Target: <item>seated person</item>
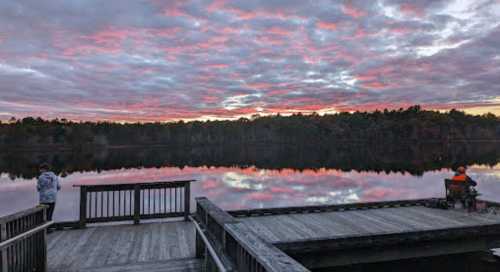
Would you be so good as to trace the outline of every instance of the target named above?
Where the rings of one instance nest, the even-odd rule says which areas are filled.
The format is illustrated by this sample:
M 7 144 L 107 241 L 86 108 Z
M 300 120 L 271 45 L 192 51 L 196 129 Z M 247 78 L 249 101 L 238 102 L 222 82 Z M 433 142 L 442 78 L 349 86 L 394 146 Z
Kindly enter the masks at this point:
M 455 174 L 452 178 L 453 183 L 449 186 L 450 192 L 450 197 L 454 200 L 460 200 L 465 208 L 466 205 L 469 208 L 474 208 L 473 206 L 475 205 L 474 201 L 476 194 L 475 190 L 471 189 L 471 187 L 474 187 L 478 184 L 466 174 L 466 168 L 462 166 L 457 168 L 457 170 Z

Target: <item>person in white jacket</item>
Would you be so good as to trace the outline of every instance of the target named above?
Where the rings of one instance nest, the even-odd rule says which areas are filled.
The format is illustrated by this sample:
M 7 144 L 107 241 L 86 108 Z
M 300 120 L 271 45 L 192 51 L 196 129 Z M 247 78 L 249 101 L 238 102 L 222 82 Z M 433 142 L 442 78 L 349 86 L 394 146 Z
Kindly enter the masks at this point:
M 47 220 L 52 222 L 53 213 L 55 208 L 57 197 L 57 193 L 61 188 L 59 181 L 59 177 L 50 171 L 50 166 L 46 163 L 42 163 L 39 168 L 41 174 L 38 178 L 37 185 L 37 190 L 39 193 L 39 203 L 48 207 L 47 210 Z

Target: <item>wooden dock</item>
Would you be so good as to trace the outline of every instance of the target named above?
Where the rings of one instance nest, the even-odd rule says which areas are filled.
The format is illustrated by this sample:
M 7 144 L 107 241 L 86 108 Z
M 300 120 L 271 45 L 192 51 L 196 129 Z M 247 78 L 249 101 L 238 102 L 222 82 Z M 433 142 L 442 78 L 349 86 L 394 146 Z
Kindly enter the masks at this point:
M 49 271 L 57 272 L 76 271 L 98 272 L 133 271 L 163 271 L 167 272 L 190 271 L 201 271 L 201 261 L 195 258 L 194 227 L 192 223 L 183 221 L 175 221 L 177 222 L 149 223 L 134 225 L 90 226 L 84 229 L 57 231 L 48 235 L 48 265 Z
M 73 222 L 52 223 L 43 220 L 44 210 L 39 208 L 0 219 L 0 230 L 7 234 L 0 235 L 0 272 L 44 271 L 65 272 L 165 271 L 169 272 L 214 271 L 226 272 L 231 271 L 257 272 L 266 271 L 304 272 L 316 269 L 343 267 L 354 264 L 373 263 L 415 258 L 488 251 L 500 247 L 500 219 L 499 204 L 483 201 L 488 207 L 485 212 L 468 212 L 456 209 L 440 209 L 435 206 L 437 199 L 428 199 L 349 204 L 224 211 L 206 198 L 197 198 L 195 213 L 190 213 L 190 203 L 189 180 L 151 184 L 81 186 L 80 220 Z M 56 231 L 47 235 L 46 230 L 49 226 Z M 155 222 L 140 222 L 147 219 L 155 219 Z
M 463 210 L 447 210 L 422 206 L 418 202 L 391 207 L 391 203 L 387 202 L 388 207 L 376 207 L 337 211 L 312 211 L 308 213 L 293 213 L 293 209 L 277 209 L 266 215 L 258 215 L 257 210 L 233 212 L 241 221 L 267 241 L 275 245 L 307 267 L 311 269 L 398 260 L 403 259 L 475 252 L 489 249 L 500 243 L 500 214 L 469 213 Z M 286 211 L 292 214 L 279 214 Z

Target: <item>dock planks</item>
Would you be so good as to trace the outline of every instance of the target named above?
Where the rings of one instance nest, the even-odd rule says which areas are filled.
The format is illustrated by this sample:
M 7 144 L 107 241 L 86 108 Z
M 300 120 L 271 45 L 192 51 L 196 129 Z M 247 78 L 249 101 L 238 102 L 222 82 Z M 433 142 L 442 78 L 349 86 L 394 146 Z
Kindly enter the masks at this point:
M 350 237 L 371 236 L 384 234 L 451 229 L 459 227 L 471 227 L 481 225 L 500 224 L 500 215 L 489 214 L 469 213 L 462 210 L 444 210 L 419 206 L 384 208 L 374 209 L 312 213 L 241 217 L 237 219 L 246 224 L 267 241 L 273 243 L 283 243 L 306 240 L 315 240 L 325 238 L 331 239 L 336 237 L 341 238 Z
M 200 262 L 195 259 L 194 240 L 194 227 L 192 223 L 182 221 L 178 222 L 150 223 L 135 225 L 95 226 L 77 230 L 57 231 L 48 235 L 48 264 L 49 270 L 54 272 L 63 271 L 107 272 L 120 271 L 166 271 L 170 272 L 187 271 L 200 271 Z
M 482 213 L 451 209 L 447 210 L 411 204 L 394 206 L 388 203 L 383 205 L 376 204 L 372 206 L 358 207 L 349 207 L 345 210 L 330 206 L 308 209 L 304 207 L 280 208 L 263 210 L 245 210 L 230 212 L 266 241 L 273 244 L 309 269 L 322 269 L 364 263 L 371 263 L 424 257 L 485 251 L 500 244 L 500 213 Z

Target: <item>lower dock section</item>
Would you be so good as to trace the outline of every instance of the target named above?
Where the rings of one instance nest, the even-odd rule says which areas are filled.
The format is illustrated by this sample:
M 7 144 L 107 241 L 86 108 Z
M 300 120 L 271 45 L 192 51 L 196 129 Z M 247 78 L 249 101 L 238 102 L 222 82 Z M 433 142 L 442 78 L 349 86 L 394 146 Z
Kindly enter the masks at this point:
M 79 271 L 86 272 L 107 272 L 124 271 L 128 272 L 143 271 L 163 271 L 167 272 L 194 271 L 201 271 L 200 261 L 195 259 L 194 240 L 194 227 L 192 223 L 181 221 L 179 222 L 147 223 L 136 225 L 92 226 L 84 229 L 57 231 L 48 235 L 48 267 L 50 272 L 75 272 Z

